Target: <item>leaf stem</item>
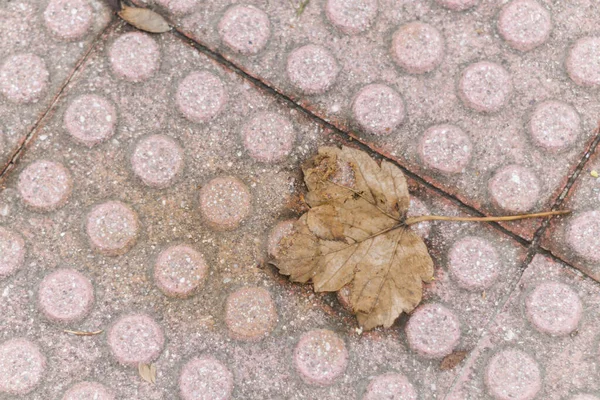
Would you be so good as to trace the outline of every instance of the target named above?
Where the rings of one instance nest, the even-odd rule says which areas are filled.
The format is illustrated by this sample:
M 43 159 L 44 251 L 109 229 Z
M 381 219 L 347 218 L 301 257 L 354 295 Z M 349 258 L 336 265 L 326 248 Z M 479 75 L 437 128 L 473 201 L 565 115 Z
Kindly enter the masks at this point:
M 538 213 L 515 215 L 510 216 L 472 217 L 456 217 L 446 216 L 428 215 L 415 217 L 406 219 L 405 225 L 409 226 L 420 222 L 436 220 L 445 221 L 462 221 L 485 222 L 489 222 L 512 221 L 522 219 L 545 217 L 567 214 L 571 212 L 570 210 L 556 210 L 554 211 L 542 212 Z

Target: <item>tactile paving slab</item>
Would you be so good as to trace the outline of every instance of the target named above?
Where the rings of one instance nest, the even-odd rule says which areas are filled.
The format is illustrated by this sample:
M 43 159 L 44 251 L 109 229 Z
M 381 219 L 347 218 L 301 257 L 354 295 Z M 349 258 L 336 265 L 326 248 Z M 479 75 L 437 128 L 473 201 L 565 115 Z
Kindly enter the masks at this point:
M 138 398 L 231 399 L 376 398 L 390 394 L 407 398 L 442 398 L 458 375 L 462 365 L 441 369 L 440 362 L 445 355 L 473 350 L 494 312 L 508 297 L 520 275 L 527 249 L 491 226 L 471 223 L 422 223 L 414 228 L 426 239 L 436 264 L 435 281 L 426 287 L 423 305 L 389 329 L 362 333 L 344 306 L 343 296 L 313 294 L 311 287 L 292 284 L 265 263 L 268 248 L 276 252 L 282 222 L 294 217 L 293 208 L 301 191 L 300 163 L 316 152 L 318 145 L 341 145 L 325 127 L 211 60 L 174 35 L 151 36 L 131 31 L 121 23 L 95 48 L 44 121 L 39 135 L 46 139 L 34 141 L 8 179 L 0 197 L 0 297 L 0 375 L 0 399 L 7 400 L 15 393 L 26 393 L 27 399 L 72 398 L 89 394 L 101 399 Z M 411 215 L 430 212 L 445 215 L 463 214 L 452 201 L 411 180 Z M 129 39 L 152 42 L 153 57 L 137 56 L 138 47 L 131 47 L 129 56 L 113 57 Z M 154 363 L 157 369 L 156 385 L 145 382 L 138 376 L 137 363 Z M 43 182 L 28 178 L 30 168 L 39 168 L 42 161 Z M 79 116 L 90 116 L 94 130 L 83 129 L 77 122 Z M 208 78 L 202 86 L 186 84 L 199 73 Z M 249 129 L 260 129 L 262 141 L 247 140 Z M 63 331 L 102 332 L 85 337 Z
M 493 321 L 476 349 L 472 351 L 463 371 L 454 388 L 446 398 L 450 400 L 479 399 L 548 399 L 591 400 L 600 398 L 600 386 L 596 378 L 598 373 L 598 321 L 600 317 L 599 299 L 600 289 L 598 283 L 561 263 L 537 254 L 524 273 L 510 299 Z
M 600 19 L 600 9 L 587 0 L 557 2 L 538 0 L 517 0 L 502 2 L 489 0 L 437 1 L 372 0 L 250 1 L 240 3 L 227 0 L 207 2 L 135 0 L 169 16 L 182 32 L 303 106 L 399 162 L 428 181 L 488 215 L 509 214 L 549 209 L 588 147 L 600 112 L 597 90 L 600 83 L 600 40 L 597 29 Z M 506 223 L 507 228 L 531 240 L 540 220 Z
M 38 0 L 0 1 L 0 83 L 0 165 L 2 169 L 23 142 L 41 116 L 46 112 L 61 88 L 66 82 L 95 40 L 108 24 L 112 18 L 107 6 L 101 0 Z
M 600 232 L 600 180 L 597 175 L 600 171 L 600 151 L 596 150 L 584 166 L 579 176 L 575 181 L 566 198 L 563 208 L 573 211 L 570 215 L 558 218 L 552 220 L 548 229 L 543 236 L 542 245 L 554 254 L 595 279 L 600 281 L 600 252 L 597 245 Z

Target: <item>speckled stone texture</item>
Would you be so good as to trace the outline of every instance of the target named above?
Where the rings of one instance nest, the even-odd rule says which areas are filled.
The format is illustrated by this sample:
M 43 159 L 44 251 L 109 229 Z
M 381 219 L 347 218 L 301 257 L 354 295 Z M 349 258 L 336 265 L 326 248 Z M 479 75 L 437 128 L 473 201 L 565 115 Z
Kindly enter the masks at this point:
M 596 245 L 598 235 L 600 235 L 600 180 L 598 176 L 600 172 L 600 153 L 597 149 L 583 168 L 580 175 L 567 195 L 564 207 L 572 210 L 572 214 L 551 221 L 550 227 L 544 235 L 542 245 L 556 255 L 595 279 L 600 281 L 600 253 Z
M 82 58 L 91 48 L 111 19 L 109 9 L 99 0 L 20 0 L 0 2 L 0 67 L 0 144 L 0 167 L 4 168 L 10 158 L 46 111 L 60 89 L 69 78 Z
M 599 344 L 600 298 L 597 240 L 600 235 L 600 156 L 582 157 L 595 136 L 600 106 L 597 96 L 599 10 L 592 1 L 492 0 L 359 0 L 263 1 L 133 0 L 134 4 L 156 10 L 201 44 L 199 50 L 178 33 L 147 35 L 116 19 L 99 0 L 17 0 L 0 4 L 0 155 L 5 162 L 40 116 L 44 115 L 12 167 L 0 177 L 0 400 L 95 399 L 275 399 L 507 399 L 592 400 L 600 398 Z M 422 304 L 387 328 L 364 333 L 351 313 L 350 286 L 338 293 L 314 293 L 310 286 L 291 283 L 270 264 L 299 214 L 305 211 L 301 165 L 323 145 L 357 145 L 358 138 L 375 159 L 388 157 L 407 169 L 411 199 L 408 215 L 470 216 L 547 210 L 568 186 L 563 207 L 575 210 L 571 215 L 553 218 L 547 226 L 538 219 L 499 225 L 461 222 L 424 222 L 410 227 L 424 240 L 434 261 L 434 280 L 424 286 Z M 139 362 L 156 366 L 156 385 L 144 381 L 138 373 Z M 346 165 L 332 178 L 340 185 L 353 179 Z
M 447 398 L 452 399 L 480 398 L 501 399 L 576 399 L 583 394 L 598 395 L 600 387 L 595 377 L 597 373 L 598 336 L 597 325 L 600 318 L 600 310 L 598 306 L 599 285 L 571 268 L 542 255 L 537 255 L 526 269 L 515 290 L 481 339 L 477 347 L 472 352 L 456 385 Z
M 394 159 L 426 180 L 487 215 L 515 212 L 498 206 L 488 191 L 489 182 L 497 172 L 508 165 L 519 165 L 530 170 L 539 180 L 540 191 L 529 210 L 540 211 L 551 207 L 592 140 L 600 108 L 595 92 L 600 76 L 600 41 L 596 27 L 600 22 L 600 8 L 592 7 L 589 0 L 576 0 L 566 4 L 540 0 L 443 0 L 414 2 L 401 0 L 365 1 L 311 0 L 298 16 L 301 1 L 260 3 L 260 8 L 270 19 L 271 37 L 259 54 L 244 56 L 225 45 L 214 26 L 231 1 L 222 0 L 209 3 L 201 9 L 173 19 L 182 32 L 226 58 L 246 71 L 379 152 Z M 441 169 L 420 151 L 422 138 L 431 127 L 448 123 L 461 129 L 471 145 L 470 157 L 456 152 L 457 145 L 449 144 L 434 152 L 432 159 L 462 159 L 455 165 Z M 402 97 L 402 102 L 371 101 L 372 126 L 357 118 L 356 94 L 369 85 L 385 85 Z M 542 221 L 529 220 L 502 224 L 529 241 Z M 290 58 L 307 46 L 318 46 L 322 54 L 295 66 L 295 74 L 290 75 Z M 568 107 L 542 123 L 535 115 L 541 105 L 551 101 L 564 103 Z M 390 119 L 376 118 L 377 108 Z M 339 70 L 334 80 L 335 64 Z

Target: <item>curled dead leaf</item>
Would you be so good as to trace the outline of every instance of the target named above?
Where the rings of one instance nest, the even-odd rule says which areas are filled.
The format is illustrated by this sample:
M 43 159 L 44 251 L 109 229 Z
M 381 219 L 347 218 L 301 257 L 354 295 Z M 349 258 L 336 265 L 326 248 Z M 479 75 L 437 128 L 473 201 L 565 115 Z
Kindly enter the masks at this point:
M 281 273 L 289 276 L 292 281 L 305 283 L 311 281 L 316 292 L 337 291 L 346 285 L 350 287 L 350 304 L 361 326 L 366 330 L 379 326 L 389 327 L 402 312 L 408 313 L 418 305 L 422 296 L 422 282 L 429 282 L 433 277 L 433 264 L 423 240 L 405 224 L 409 201 L 408 187 L 404 176 L 398 167 L 386 161 L 379 164 L 362 151 L 346 147 L 341 148 L 321 147 L 317 155 L 303 165 L 304 179 L 309 191 L 305 197 L 310 210 L 302 215 L 295 224 L 293 234 L 282 241 L 280 251 L 274 263 Z
M 169 31 L 170 27 L 166 20 L 159 14 L 149 9 L 132 7 L 122 5 L 122 9 L 117 13 L 121 18 L 138 29 L 152 33 L 163 33 Z
M 147 364 L 142 363 L 138 364 L 138 371 L 141 378 L 145 381 L 154 384 L 156 383 L 156 368 L 154 364 Z

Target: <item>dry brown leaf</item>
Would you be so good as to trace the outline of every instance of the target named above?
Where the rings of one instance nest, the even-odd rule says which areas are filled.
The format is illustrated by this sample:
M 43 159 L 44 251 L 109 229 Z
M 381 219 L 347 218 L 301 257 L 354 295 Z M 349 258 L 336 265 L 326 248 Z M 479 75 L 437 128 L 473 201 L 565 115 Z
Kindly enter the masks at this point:
M 139 8 L 122 5 L 122 10 L 117 13 L 124 20 L 138 29 L 152 33 L 163 33 L 169 31 L 170 27 L 166 21 L 162 16 L 151 10 L 143 8 Z
M 154 364 L 148 364 L 140 363 L 138 366 L 139 376 L 145 381 L 154 384 L 156 383 L 156 368 Z
M 64 330 L 64 332 L 70 334 L 80 336 L 92 336 L 100 334 L 104 331 L 103 330 L 91 331 L 78 331 L 68 330 Z
M 304 179 L 309 191 L 306 196 L 306 202 L 311 207 L 295 224 L 294 233 L 282 241 L 279 256 L 274 262 L 280 272 L 296 282 L 313 282 L 315 292 L 337 291 L 349 283 L 350 289 L 350 303 L 360 325 L 366 330 L 379 326 L 389 327 L 402 312 L 408 313 L 418 305 L 422 296 L 422 283 L 433 279 L 433 263 L 421 238 L 406 226 L 405 221 L 409 203 L 409 195 L 406 181 L 402 172 L 394 165 L 386 161 L 379 164 L 362 151 L 346 147 L 341 148 L 321 147 L 317 155 L 303 165 Z
M 450 370 L 456 367 L 460 363 L 464 360 L 468 353 L 468 351 L 458 350 L 444 357 L 440 363 L 440 369 L 443 371 Z

